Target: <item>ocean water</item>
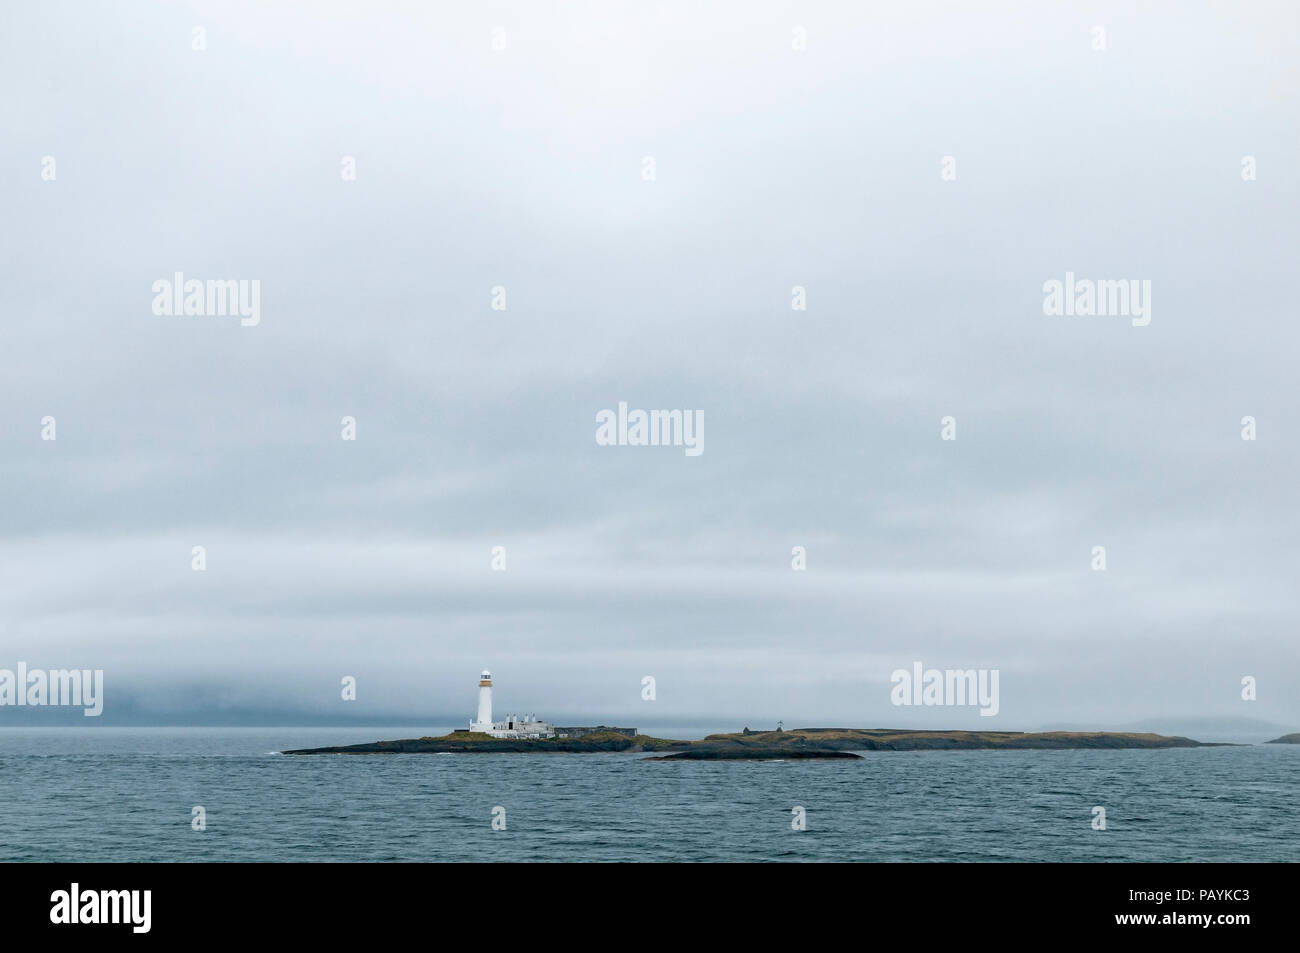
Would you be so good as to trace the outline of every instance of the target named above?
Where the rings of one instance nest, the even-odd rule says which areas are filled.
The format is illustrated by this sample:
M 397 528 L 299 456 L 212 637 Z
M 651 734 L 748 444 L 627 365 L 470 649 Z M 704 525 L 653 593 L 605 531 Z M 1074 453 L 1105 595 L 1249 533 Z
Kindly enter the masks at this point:
M 419 736 L 434 728 L 170 729 L 0 729 L 0 861 L 1300 861 L 1300 819 L 1293 805 L 1300 775 L 1300 746 L 1112 751 L 954 752 L 864 752 L 864 761 L 653 762 L 638 754 L 505 755 L 283 756 L 281 749 Z M 206 808 L 207 831 L 191 830 L 192 807 Z M 1107 830 L 1091 829 L 1093 806 L 1106 807 Z M 792 807 L 806 809 L 807 830 L 792 830 Z M 491 829 L 495 807 L 505 808 L 506 830 Z

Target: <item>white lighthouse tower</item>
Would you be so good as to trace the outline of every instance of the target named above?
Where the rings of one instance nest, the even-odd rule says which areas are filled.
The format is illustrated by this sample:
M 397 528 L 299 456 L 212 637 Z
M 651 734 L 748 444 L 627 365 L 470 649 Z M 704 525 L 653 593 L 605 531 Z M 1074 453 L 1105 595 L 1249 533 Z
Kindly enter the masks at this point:
M 489 670 L 484 670 L 480 676 L 477 718 L 469 724 L 470 731 L 489 733 L 493 731 L 494 725 L 492 719 L 492 677 Z

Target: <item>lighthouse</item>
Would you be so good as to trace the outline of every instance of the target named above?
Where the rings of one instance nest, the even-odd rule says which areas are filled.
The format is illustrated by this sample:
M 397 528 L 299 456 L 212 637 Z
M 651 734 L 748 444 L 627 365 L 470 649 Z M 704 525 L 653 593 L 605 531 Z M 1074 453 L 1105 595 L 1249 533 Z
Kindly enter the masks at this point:
M 533 715 L 508 715 L 504 721 L 494 723 L 492 719 L 492 677 L 490 671 L 484 669 L 478 681 L 479 689 L 477 717 L 468 724 L 468 731 L 486 734 L 494 738 L 523 739 L 537 739 L 554 737 L 555 731 L 553 726 L 546 722 L 537 720 Z
M 492 719 L 492 677 L 489 670 L 484 670 L 481 674 L 479 684 L 478 707 L 476 720 L 470 724 L 470 731 L 491 732 L 494 726 Z

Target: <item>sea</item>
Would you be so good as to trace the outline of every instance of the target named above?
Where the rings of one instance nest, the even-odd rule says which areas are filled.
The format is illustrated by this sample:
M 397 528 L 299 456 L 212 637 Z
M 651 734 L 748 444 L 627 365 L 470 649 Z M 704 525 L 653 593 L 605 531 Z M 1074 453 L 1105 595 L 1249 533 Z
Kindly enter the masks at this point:
M 395 726 L 356 728 L 0 728 L 0 861 L 85 862 L 390 862 L 532 862 L 712 861 L 727 862 L 1212 862 L 1300 861 L 1300 815 L 1295 811 L 1300 745 L 1261 745 L 1191 749 L 1127 750 L 865 752 L 861 761 L 674 762 L 631 753 L 465 755 L 285 756 L 281 750 L 443 734 L 446 728 Z

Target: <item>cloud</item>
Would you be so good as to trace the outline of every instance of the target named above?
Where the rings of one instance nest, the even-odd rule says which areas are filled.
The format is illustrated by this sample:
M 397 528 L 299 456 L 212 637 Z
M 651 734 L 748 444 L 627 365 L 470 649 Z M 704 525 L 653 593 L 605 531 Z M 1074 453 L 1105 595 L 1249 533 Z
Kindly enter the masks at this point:
M 455 9 L 392 5 L 270 10 L 246 3 L 123 12 L 61 5 L 13 14 L 0 70 L 24 95 L 0 103 L 8 148 L 1 167 L 11 227 L 0 235 L 6 307 L 0 362 L 0 661 L 102 667 L 132 705 L 180 717 L 222 705 L 329 715 L 342 674 L 357 674 L 366 711 L 418 717 L 470 712 L 474 673 L 489 665 L 526 711 L 647 721 L 639 679 L 657 676 L 655 717 L 905 724 L 888 702 L 890 670 L 911 664 L 1002 669 L 1002 726 L 1215 714 L 1297 721 L 1294 472 L 1295 326 L 1287 310 L 1296 243 L 1295 111 L 1277 4 L 1226 27 L 1219 12 L 1111 18 L 1106 52 L 1092 52 L 1088 24 L 1019 3 L 984 12 L 810 7 L 806 53 L 790 51 L 790 10 L 691 6 Z M 595 412 L 625 399 L 633 407 L 701 408 L 708 417 L 707 452 L 595 445 Z M 1044 316 L 1041 283 L 1065 273 L 1152 281 L 1153 322 Z M 173 274 L 261 281 L 262 323 L 153 315 L 151 282 Z M 1242 713 L 1238 682 L 1259 675 L 1261 700 Z M 208 547 L 207 572 L 190 571 L 192 546 Z M 1257 442 L 1239 439 L 1244 414 L 1260 421 Z M 1245 154 L 1259 157 L 1258 181 L 1237 174 Z M 793 545 L 808 548 L 808 571 L 790 571 Z M 1089 569 L 1094 545 L 1107 546 L 1107 572 Z M 790 310 L 792 286 L 807 288 L 808 311 Z M 39 439 L 44 415 L 58 419 L 58 440 Z M 944 415 L 957 418 L 958 440 L 939 439 Z M 357 181 L 340 179 L 341 157 L 356 157 Z M 57 180 L 40 180 L 43 155 L 57 158 Z M 942 156 L 956 156 L 957 180 L 940 179 Z M 342 417 L 356 417 L 357 441 L 340 440 Z M 508 289 L 508 310 L 491 310 L 492 287 Z M 490 569 L 495 545 L 506 546 L 508 570 Z M 190 49 L 194 25 L 207 29 L 205 51 Z M 656 158 L 656 180 L 641 180 L 642 157 Z

